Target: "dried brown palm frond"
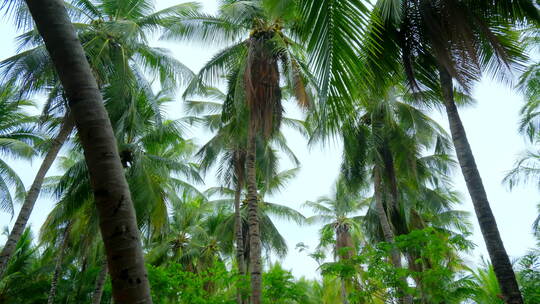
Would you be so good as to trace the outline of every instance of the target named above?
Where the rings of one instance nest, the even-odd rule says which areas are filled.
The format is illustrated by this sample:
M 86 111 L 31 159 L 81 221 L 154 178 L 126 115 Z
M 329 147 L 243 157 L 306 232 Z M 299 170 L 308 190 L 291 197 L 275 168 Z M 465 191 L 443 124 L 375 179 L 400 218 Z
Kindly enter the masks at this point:
M 251 36 L 249 40 L 249 48 L 246 67 L 244 75 L 244 79 L 247 104 L 251 115 L 251 127 L 257 131 L 261 131 L 264 136 L 268 138 L 275 130 L 279 129 L 279 125 L 282 116 L 283 110 L 281 102 L 280 76 L 277 57 L 270 46 L 271 38 L 275 33 L 270 32 L 258 32 Z

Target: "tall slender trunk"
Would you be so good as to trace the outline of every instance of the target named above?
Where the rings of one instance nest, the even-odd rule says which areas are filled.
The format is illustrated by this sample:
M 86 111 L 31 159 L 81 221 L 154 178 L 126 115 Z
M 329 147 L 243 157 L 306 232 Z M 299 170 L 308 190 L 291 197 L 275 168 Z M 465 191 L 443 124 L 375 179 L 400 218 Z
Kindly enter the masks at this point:
M 381 149 L 381 154 L 384 164 L 384 173 L 388 183 L 387 192 L 390 194 L 388 195 L 389 201 L 389 213 L 398 212 L 399 208 L 398 203 L 399 198 L 398 197 L 398 189 L 396 172 L 394 162 L 394 158 L 390 149 L 385 143 Z M 391 221 L 391 219 L 388 220 Z
M 56 261 L 55 268 L 52 280 L 47 303 L 49 304 L 53 304 L 56 294 L 58 281 L 62 270 L 62 265 L 63 259 L 67 245 L 67 241 L 70 227 L 69 223 L 64 230 L 62 237 L 62 241 Z
M 337 256 L 339 261 L 347 260 L 351 259 L 354 254 L 352 250 L 353 246 L 352 237 L 349 231 L 349 228 L 341 224 L 336 230 L 336 250 Z M 343 304 L 348 304 L 347 282 L 347 278 L 341 278 L 341 296 Z M 347 247 L 348 249 L 344 251 Z
M 1 278 L 21 236 L 24 231 L 36 201 L 39 195 L 45 176 L 52 165 L 64 143 L 71 133 L 74 127 L 74 122 L 72 116 L 67 113 L 58 134 L 54 138 L 44 159 L 27 194 L 21 208 L 15 223 L 0 254 L 0 276 Z
M 235 164 L 236 178 L 234 207 L 235 221 L 236 252 L 238 268 L 239 275 L 243 278 L 246 272 L 245 266 L 244 255 L 244 246 L 242 226 L 242 219 L 240 209 L 241 194 L 243 183 L 243 175 L 244 167 L 241 163 L 240 151 L 235 151 Z M 237 287 L 237 303 L 242 304 L 245 302 L 243 292 L 241 288 Z
M 523 301 L 512 266 L 499 233 L 496 221 L 491 209 L 483 183 L 479 172 L 461 120 L 454 99 L 452 78 L 445 68 L 440 68 L 439 71 L 443 97 L 452 137 L 457 156 L 474 208 L 489 255 L 492 264 L 504 298 L 506 303 L 511 304 L 522 304 Z
M 113 289 L 113 296 L 117 304 L 152 303 L 149 284 L 145 268 L 138 227 L 128 185 L 124 174 L 111 124 L 103 103 L 102 97 L 83 50 L 61 0 L 25 0 L 52 60 L 67 96 L 83 148 L 100 221 L 101 234 L 104 242 Z
M 106 261 L 104 261 L 102 267 L 102 268 L 97 278 L 92 298 L 92 304 L 100 304 L 103 292 L 104 287 L 108 272 L 108 267 Z
M 384 189 L 380 172 L 378 171 L 381 169 L 376 167 L 374 171 L 374 186 L 375 206 L 377 215 L 379 219 L 385 241 L 390 244 L 394 244 L 395 240 L 394 233 L 389 220 L 383 203 Z M 391 255 L 391 261 L 395 268 L 402 268 L 401 256 L 397 248 L 392 248 Z M 412 296 L 407 294 L 404 290 L 399 290 L 401 294 L 398 302 L 406 304 L 411 304 L 413 300 Z M 402 277 L 400 280 L 405 287 L 408 284 L 406 278 Z
M 252 125 L 248 131 L 248 146 L 246 158 L 247 177 L 246 182 L 247 182 L 248 220 L 249 234 L 251 278 L 251 304 L 260 304 L 262 295 L 262 267 L 261 254 L 260 223 L 258 211 L 258 196 L 257 191 L 255 159 L 256 157 L 256 140 L 254 127 Z
M 349 304 L 345 280 L 342 279 L 340 288 L 342 301 L 343 304 Z

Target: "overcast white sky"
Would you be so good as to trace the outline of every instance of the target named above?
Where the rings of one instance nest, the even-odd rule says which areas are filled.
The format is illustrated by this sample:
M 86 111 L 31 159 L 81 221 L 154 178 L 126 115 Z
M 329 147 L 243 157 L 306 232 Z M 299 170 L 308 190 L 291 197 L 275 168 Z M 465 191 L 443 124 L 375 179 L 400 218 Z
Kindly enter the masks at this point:
M 462 118 L 497 221 L 507 251 L 512 258 L 517 258 L 536 245 L 531 232 L 531 225 L 537 215 L 536 204 L 539 200 L 538 192 L 531 186 L 519 187 L 510 192 L 500 183 L 507 170 L 511 169 L 518 154 L 526 148 L 526 143 L 517 132 L 518 114 L 523 98 L 511 89 L 502 84 L 485 79 L 474 88 L 473 95 L 478 102 L 474 107 L 461 110 Z M 268 199 L 273 202 L 284 204 L 303 211 L 307 216 L 311 211 L 300 208 L 304 202 L 330 193 L 339 168 L 341 153 L 340 143 L 322 147 L 307 148 L 307 143 L 302 137 L 292 131 L 286 133 L 289 144 L 300 160 L 302 168 L 296 179 L 280 194 Z M 298 227 L 293 224 L 277 221 L 279 229 L 289 243 L 289 254 L 284 262 L 285 267 L 293 270 L 294 275 L 311 277 L 315 276 L 317 264 L 304 253 L 298 253 L 295 249 L 296 243 L 303 242 L 313 249 L 318 242 L 317 227 Z M 190 44 L 170 43 L 158 42 L 159 45 L 168 47 L 178 59 L 196 72 L 219 48 Z M 478 246 L 469 258 L 470 262 L 479 262 L 482 255 L 487 258 L 487 253 L 461 173 L 457 171 L 454 176 L 455 187 L 463 194 L 464 199 L 462 209 L 472 212 L 475 229 L 472 239 Z M 3 44 L 0 50 L 0 61 L 15 54 L 14 39 L 17 33 L 9 23 L 5 21 L 0 24 L 0 36 Z M 55 202 L 42 197 L 37 203 L 31 218 L 32 226 L 36 232 Z M 13 161 L 14 166 L 28 188 L 40 163 L 38 158 L 31 165 L 25 162 Z M 170 107 L 170 117 L 181 117 L 183 113 L 180 99 Z M 200 0 L 209 12 L 215 12 L 217 4 L 215 0 Z M 158 0 L 157 5 L 158 9 L 187 1 Z M 0 213 L 0 226 L 12 225 L 13 221 L 8 214 Z M 432 114 L 447 129 L 447 123 L 445 117 L 437 113 Z M 198 143 L 202 143 L 201 137 L 206 137 L 194 131 L 192 135 Z M 212 186 L 213 178 L 209 177 L 208 186 Z M 289 115 L 299 115 L 293 109 Z M 5 237 L 0 237 L 0 243 L 5 242 Z

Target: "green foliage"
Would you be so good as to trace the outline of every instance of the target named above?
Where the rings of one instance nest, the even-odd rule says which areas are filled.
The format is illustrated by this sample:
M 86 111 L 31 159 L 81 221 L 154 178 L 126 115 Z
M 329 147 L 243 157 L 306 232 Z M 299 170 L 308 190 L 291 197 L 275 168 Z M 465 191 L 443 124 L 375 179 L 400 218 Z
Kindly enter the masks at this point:
M 230 288 L 237 282 L 241 281 L 238 276 L 228 271 L 222 263 L 218 263 L 202 272 L 198 273 L 187 271 L 183 265 L 175 263 L 164 266 L 157 266 L 147 265 L 150 282 L 152 286 L 152 295 L 154 303 L 163 304 L 175 303 L 204 304 L 231 304 L 235 303 L 234 298 Z
M 453 257 L 455 250 L 469 250 L 471 245 L 464 235 L 451 235 L 436 231 L 433 227 L 420 230 L 415 230 L 408 234 L 396 237 L 394 244 L 382 242 L 374 246 L 365 245 L 358 254 L 349 260 L 322 264 L 322 275 L 329 275 L 352 280 L 356 286 L 349 296 L 351 303 L 370 303 L 375 300 L 374 295 L 380 298 L 389 299 L 399 296 L 398 290 L 402 290 L 433 303 L 458 303 L 472 294 L 473 290 L 468 279 L 458 273 L 456 268 L 460 266 L 459 259 Z M 414 259 L 409 259 L 409 264 L 407 268 L 395 268 L 390 259 L 394 247 L 409 256 L 414 256 Z M 401 277 L 409 277 L 416 283 L 415 287 L 404 285 Z
M 263 275 L 263 296 L 265 303 L 287 304 L 304 303 L 308 303 L 306 286 L 297 282 L 290 271 L 284 270 L 281 265 L 276 263 L 265 273 Z
M 322 280 L 297 279 L 279 264 L 267 265 L 262 277 L 264 304 L 396 303 L 406 294 L 414 297 L 414 303 L 453 304 L 502 304 L 501 288 L 490 263 L 470 270 L 460 258 L 472 248 L 468 213 L 454 208 L 461 200 L 450 181 L 453 161 L 450 136 L 426 111 L 441 106 L 439 71 L 445 69 L 460 86 L 455 93 L 458 106 L 472 101 L 465 93 L 484 70 L 506 80 L 509 70 L 526 60 L 515 27 L 520 26 L 524 48 L 538 49 L 538 11 L 531 1 L 413 1 L 379 0 L 370 5 L 360 0 L 223 0 L 215 16 L 201 12 L 201 5 L 191 1 L 157 11 L 152 0 L 70 0 L 65 3 L 104 97 L 141 230 L 154 304 L 234 304 L 237 294 L 249 295 L 249 277 L 235 273 L 235 192 L 240 196 L 239 210 L 245 260 L 249 262 L 248 221 L 246 198 L 246 152 L 250 127 L 260 128 L 264 136 L 254 137 L 256 177 L 261 244 L 266 255 L 286 256 L 288 243 L 274 220 L 320 224 L 320 242 L 311 256 L 319 263 Z M 70 224 L 56 295 L 56 303 L 90 303 L 104 260 L 97 215 L 88 173 L 79 144 L 74 138 L 69 154 L 59 157 L 61 175 L 47 178 L 45 190 L 54 194 L 56 204 L 41 229 L 39 242 L 34 242 L 29 228 L 23 234 L 0 282 L 0 304 L 38 304 L 47 301 L 62 231 Z M 50 58 L 25 6 L 8 4 L 17 26 L 27 31 L 17 38 L 19 53 L 0 62 L 0 210 L 13 214 L 13 204 L 24 197 L 26 188 L 9 162 L 12 158 L 29 160 L 45 148 L 37 128 L 45 126 L 51 134 L 68 108 Z M 308 219 L 291 207 L 265 201 L 298 175 L 299 162 L 280 130 L 280 123 L 310 137 L 310 144 L 339 134 L 344 144 L 341 172 L 332 194 L 304 204 L 316 213 Z M 523 73 L 517 86 L 526 96 L 519 128 L 533 146 L 540 142 L 539 106 L 540 64 L 534 61 Z M 219 50 L 195 75 L 167 50 L 149 45 L 152 36 L 164 39 L 219 45 Z M 516 271 L 525 304 L 540 304 L 540 254 L 536 249 L 516 263 Z M 505 180 L 510 187 L 531 181 L 539 186 L 540 156 L 535 146 L 521 157 Z M 172 120 L 165 114 L 179 84 L 188 84 L 182 97 L 210 99 L 186 101 L 190 117 Z M 48 93 L 40 122 L 25 111 L 34 103 L 21 97 L 43 92 Z M 202 148 L 186 137 L 188 125 L 202 126 L 214 134 Z M 283 117 L 285 100 L 293 99 L 308 112 L 305 121 Z M 212 169 L 223 187 L 212 187 L 203 192 L 195 188 Z M 107 278 L 101 303 L 111 303 L 111 281 Z M 280 155 L 286 155 L 296 168 L 281 171 Z M 301 242 L 297 247 L 304 252 L 309 248 Z M 386 212 L 388 225 L 383 226 L 381 219 Z M 534 227 L 540 237 L 539 216 Z M 226 84 L 224 93 L 216 88 Z
M 540 303 L 540 250 L 534 250 L 520 259 L 519 262 L 519 270 L 517 274 L 518 279 L 525 303 L 528 304 Z

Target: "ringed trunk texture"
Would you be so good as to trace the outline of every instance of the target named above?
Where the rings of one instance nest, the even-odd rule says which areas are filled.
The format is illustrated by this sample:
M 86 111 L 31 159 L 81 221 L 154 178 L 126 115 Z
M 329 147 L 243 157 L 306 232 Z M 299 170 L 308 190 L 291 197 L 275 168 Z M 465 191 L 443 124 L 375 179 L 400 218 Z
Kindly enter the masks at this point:
M 235 167 L 237 181 L 236 184 L 234 205 L 235 221 L 236 252 L 237 261 L 239 274 L 243 277 L 246 273 L 244 257 L 244 245 L 242 227 L 242 219 L 240 209 L 241 194 L 243 182 L 243 175 L 244 169 L 241 163 L 240 153 L 237 150 L 235 153 Z M 243 293 L 241 288 L 237 288 L 237 304 L 244 304 L 245 302 Z
M 16 221 L 0 254 L 0 278 L 2 277 L 12 255 L 21 236 L 24 231 L 36 201 L 39 195 L 45 176 L 52 165 L 64 143 L 71 133 L 74 127 L 74 122 L 72 116 L 67 113 L 58 134 L 53 140 L 51 145 L 44 159 L 26 196 Z
M 395 242 L 394 233 L 389 220 L 385 209 L 383 203 L 383 197 L 384 195 L 382 181 L 379 171 L 375 167 L 374 174 L 374 181 L 375 189 L 374 191 L 376 212 L 380 222 L 385 242 L 392 244 Z M 402 268 L 401 257 L 399 252 L 397 248 L 393 248 L 391 254 L 391 261 L 395 268 Z M 404 290 L 399 290 L 402 295 L 399 300 L 400 303 L 408 304 L 412 304 L 413 300 L 412 296 L 407 294 Z M 407 281 L 404 276 L 401 280 L 403 284 L 408 285 Z
M 116 304 L 152 303 L 149 284 L 144 264 L 139 232 L 129 189 L 124 174 L 111 124 L 103 103 L 102 97 L 85 56 L 85 54 L 61 0 L 25 0 L 35 22 L 37 28 L 45 43 L 67 96 L 71 112 L 73 116 L 84 151 L 86 163 L 88 168 L 100 221 L 101 234 L 103 239 L 112 283 L 113 297 Z
M 273 50 L 272 39 L 276 33 L 272 31 L 254 32 L 249 39 L 249 48 L 244 76 L 244 82 L 247 105 L 249 109 L 248 144 L 246 159 L 247 176 L 246 180 L 248 191 L 247 195 L 248 207 L 248 216 L 250 255 L 251 287 L 252 291 L 251 298 L 251 304 L 260 304 L 262 295 L 262 277 L 261 244 L 258 208 L 258 202 L 255 159 L 256 155 L 256 136 L 261 135 L 266 141 L 278 127 L 282 117 L 281 92 L 279 84 L 279 70 L 277 58 Z
M 523 301 L 512 266 L 499 233 L 496 221 L 491 209 L 483 183 L 479 172 L 476 163 L 454 100 L 452 77 L 444 68 L 439 68 L 441 86 L 447 115 L 454 145 L 457 156 L 474 208 L 489 255 L 492 264 L 506 304 L 522 304 Z
M 108 267 L 106 261 L 104 261 L 102 268 L 97 278 L 92 298 L 92 304 L 100 304 L 101 302 L 104 287 L 108 272 Z
M 256 149 L 255 135 L 252 127 L 248 131 L 248 149 L 246 157 L 247 177 L 247 184 L 248 218 L 249 234 L 250 256 L 251 284 L 251 304 L 260 304 L 262 296 L 262 268 L 261 253 L 260 222 L 258 211 L 258 199 L 256 179 L 256 169 L 255 165 Z
M 337 256 L 339 260 L 348 260 L 352 258 L 354 254 L 352 250 L 353 246 L 353 241 L 349 229 L 346 225 L 339 225 L 336 230 L 336 246 Z M 347 279 L 343 278 L 341 280 L 341 296 L 343 304 L 348 304 Z M 345 250 L 345 248 L 350 248 L 351 250 Z

